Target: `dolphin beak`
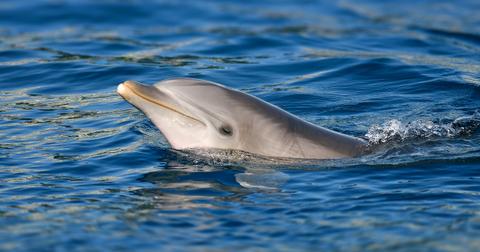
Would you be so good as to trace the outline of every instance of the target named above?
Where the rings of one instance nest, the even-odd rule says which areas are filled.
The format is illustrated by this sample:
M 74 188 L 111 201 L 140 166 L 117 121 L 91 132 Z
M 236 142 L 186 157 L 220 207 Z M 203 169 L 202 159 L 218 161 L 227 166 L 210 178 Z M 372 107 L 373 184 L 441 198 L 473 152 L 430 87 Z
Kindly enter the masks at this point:
M 160 90 L 153 86 L 145 85 L 135 81 L 128 80 L 118 85 L 117 89 L 117 93 L 125 99 L 131 103 L 136 100 L 136 101 L 148 102 L 170 109 L 175 111 L 177 106 L 174 105 L 174 101 L 170 97 Z
M 123 97 L 127 96 L 132 93 L 135 94 L 140 94 L 141 96 L 151 94 L 158 91 L 155 87 L 151 86 L 144 85 L 134 81 L 128 80 L 118 85 L 117 89 L 117 93 L 118 93 Z
M 143 103 L 147 102 L 179 114 L 183 116 L 196 121 L 204 125 L 204 123 L 198 119 L 186 112 L 185 111 L 175 100 L 168 95 L 157 88 L 157 87 L 145 85 L 135 81 L 128 80 L 118 85 L 117 89 L 117 93 L 130 103 L 138 108 L 143 111 L 142 106 L 139 106 L 139 103 Z

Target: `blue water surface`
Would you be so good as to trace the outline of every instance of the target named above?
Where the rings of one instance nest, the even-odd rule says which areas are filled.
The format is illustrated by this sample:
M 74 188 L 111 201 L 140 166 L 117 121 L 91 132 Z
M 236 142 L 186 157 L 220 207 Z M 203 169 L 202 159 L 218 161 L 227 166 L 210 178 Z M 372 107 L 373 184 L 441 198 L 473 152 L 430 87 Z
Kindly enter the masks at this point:
M 136 1 L 7 1 L 0 2 L 0 251 L 479 251 L 480 243 L 480 19 L 478 1 L 363 1 L 352 0 L 332 1 Z M 258 160 L 231 153 L 191 154 L 172 151 L 163 137 L 144 115 L 115 93 L 117 83 L 131 79 L 151 84 L 170 77 L 192 77 L 215 81 L 257 96 L 317 125 L 367 139 L 374 150 L 371 154 L 351 159 L 284 163 L 274 160 Z

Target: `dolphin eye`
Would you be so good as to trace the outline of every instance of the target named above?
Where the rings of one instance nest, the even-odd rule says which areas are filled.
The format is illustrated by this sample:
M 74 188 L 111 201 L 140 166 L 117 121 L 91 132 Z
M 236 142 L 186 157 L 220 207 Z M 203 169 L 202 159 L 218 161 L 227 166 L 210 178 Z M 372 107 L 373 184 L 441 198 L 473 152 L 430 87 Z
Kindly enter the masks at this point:
M 233 132 L 231 127 L 227 125 L 224 125 L 220 127 L 219 130 L 221 134 L 226 136 L 230 136 L 234 133 Z

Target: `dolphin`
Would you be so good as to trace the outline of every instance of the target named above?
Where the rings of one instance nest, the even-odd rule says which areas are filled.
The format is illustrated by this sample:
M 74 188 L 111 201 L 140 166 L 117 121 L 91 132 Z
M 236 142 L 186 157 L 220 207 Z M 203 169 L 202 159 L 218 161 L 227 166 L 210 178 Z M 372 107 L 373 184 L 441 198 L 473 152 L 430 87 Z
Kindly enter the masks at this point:
M 161 81 L 152 86 L 129 80 L 118 85 L 117 91 L 120 96 L 144 113 L 163 134 L 173 149 L 179 150 L 198 149 L 220 149 L 237 150 L 268 157 L 311 159 L 333 159 L 360 156 L 367 148 L 367 144 L 364 140 L 333 131 L 310 123 L 278 107 L 253 96 L 217 83 L 193 78 L 175 78 Z

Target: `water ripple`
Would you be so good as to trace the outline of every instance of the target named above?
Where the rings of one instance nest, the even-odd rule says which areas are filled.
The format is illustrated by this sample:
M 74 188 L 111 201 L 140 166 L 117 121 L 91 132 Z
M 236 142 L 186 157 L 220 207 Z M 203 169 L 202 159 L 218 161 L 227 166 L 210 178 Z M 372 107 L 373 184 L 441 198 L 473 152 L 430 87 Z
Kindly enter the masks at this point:
M 0 251 L 84 250 L 115 251 L 206 251 L 240 250 L 244 251 L 315 250 L 338 251 L 427 251 L 478 251 L 480 180 L 479 113 L 480 99 L 478 3 L 474 1 L 401 2 L 357 1 L 322 2 L 318 1 L 244 1 L 240 3 L 212 1 L 97 2 L 89 1 L 42 2 L 5 1 L 0 4 L 0 206 Z M 117 83 L 130 79 L 152 84 L 162 79 L 179 76 L 200 78 L 216 81 L 259 97 L 320 126 L 368 139 L 372 150 L 364 156 L 339 160 L 287 160 L 228 150 L 172 151 L 165 139 L 143 114 L 122 100 L 115 92 Z

